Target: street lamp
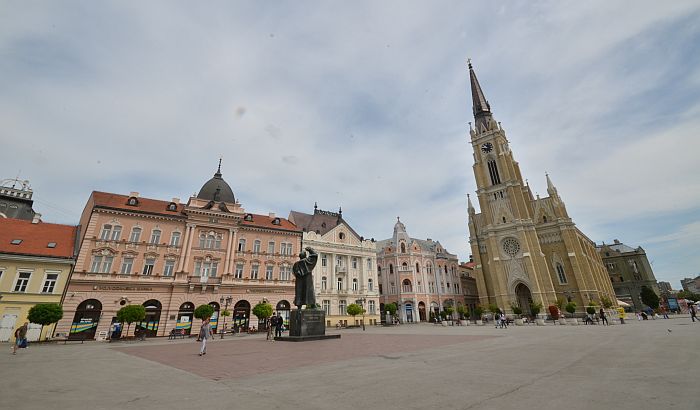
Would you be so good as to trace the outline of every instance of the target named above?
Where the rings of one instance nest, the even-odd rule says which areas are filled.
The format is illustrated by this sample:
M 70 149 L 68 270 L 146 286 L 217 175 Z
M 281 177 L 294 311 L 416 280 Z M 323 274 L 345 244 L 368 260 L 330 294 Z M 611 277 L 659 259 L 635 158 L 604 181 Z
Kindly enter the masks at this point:
M 233 300 L 231 296 L 229 296 L 225 298 L 223 296 L 219 299 L 221 304 L 225 304 L 224 311 L 222 312 L 223 318 L 222 330 L 220 338 L 223 339 L 226 330 L 226 326 L 225 322 L 226 318 L 226 315 L 223 315 L 223 312 L 227 312 L 229 306 L 232 302 L 232 300 Z
M 364 332 L 365 330 L 365 315 L 364 302 L 366 302 L 366 298 L 364 297 L 361 298 L 356 300 L 356 303 L 358 303 L 362 309 L 362 326 Z

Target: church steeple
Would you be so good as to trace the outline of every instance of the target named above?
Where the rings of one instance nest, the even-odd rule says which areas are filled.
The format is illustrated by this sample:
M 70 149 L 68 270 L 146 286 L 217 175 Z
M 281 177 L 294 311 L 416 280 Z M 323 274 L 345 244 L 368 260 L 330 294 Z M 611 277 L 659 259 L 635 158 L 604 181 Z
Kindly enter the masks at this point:
M 488 126 L 489 119 L 492 120 L 492 115 L 489 102 L 486 99 L 480 85 L 472 66 L 471 60 L 468 60 L 468 65 L 470 77 L 471 91 L 472 96 L 473 112 L 475 120 L 476 129 L 480 130 L 482 125 Z
M 547 187 L 547 191 L 550 197 L 554 197 L 558 196 L 557 190 L 553 183 L 552 182 L 547 172 L 546 175 Z
M 467 193 L 468 201 L 468 212 L 470 215 L 475 213 L 475 209 L 471 201 L 470 195 L 468 194 Z

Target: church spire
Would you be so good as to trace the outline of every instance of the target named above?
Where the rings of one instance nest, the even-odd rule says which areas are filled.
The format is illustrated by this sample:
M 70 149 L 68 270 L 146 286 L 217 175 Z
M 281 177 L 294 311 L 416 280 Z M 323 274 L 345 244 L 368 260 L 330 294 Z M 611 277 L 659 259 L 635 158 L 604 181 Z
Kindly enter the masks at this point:
M 475 210 L 471 201 L 470 195 L 468 194 L 467 193 L 468 201 L 468 210 L 469 214 L 471 214 L 475 212 Z
M 486 99 L 473 69 L 470 58 L 468 61 L 468 65 L 470 77 L 471 90 L 473 107 L 473 112 L 475 119 L 477 131 L 479 130 L 479 126 L 486 122 L 491 117 L 490 104 Z
M 546 175 L 547 187 L 547 191 L 550 196 L 550 197 L 554 197 L 558 195 L 557 193 L 557 189 L 556 188 L 552 182 L 547 172 Z

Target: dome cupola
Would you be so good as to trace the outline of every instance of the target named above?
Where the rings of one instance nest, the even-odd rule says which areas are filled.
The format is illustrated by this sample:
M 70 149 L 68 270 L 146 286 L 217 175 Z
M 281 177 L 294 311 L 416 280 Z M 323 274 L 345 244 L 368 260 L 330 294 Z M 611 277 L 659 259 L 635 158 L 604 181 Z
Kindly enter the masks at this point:
M 221 161 L 220 159 L 218 169 L 212 178 L 203 185 L 196 198 L 219 202 L 235 203 L 234 193 L 229 185 L 222 177 L 220 168 L 221 166 Z

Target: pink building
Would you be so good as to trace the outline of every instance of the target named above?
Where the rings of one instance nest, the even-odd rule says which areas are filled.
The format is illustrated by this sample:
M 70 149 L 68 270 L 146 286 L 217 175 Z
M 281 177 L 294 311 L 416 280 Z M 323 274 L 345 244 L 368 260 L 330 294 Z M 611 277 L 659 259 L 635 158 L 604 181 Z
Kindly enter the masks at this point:
M 273 214 L 261 215 L 246 212 L 235 198 L 232 189 L 223 179 L 219 168 L 212 179 L 205 183 L 197 195 L 184 204 L 177 199 L 159 200 L 140 197 L 136 192 L 126 195 L 98 192 L 92 192 L 81 217 L 81 234 L 78 258 L 63 301 L 64 319 L 58 324 L 56 332 L 89 339 L 106 335 L 116 318 L 116 313 L 123 305 L 140 304 L 146 308 L 146 320 L 130 328 L 144 328 L 148 336 L 167 336 L 172 329 L 183 329 L 187 334 L 192 330 L 193 312 L 198 305 L 209 304 L 216 310 L 211 323 L 217 332 L 225 325 L 229 330 L 233 321 L 237 327 L 259 326 L 255 318 L 251 323 L 251 308 L 260 301 L 267 301 L 287 318 L 295 294 L 291 271 L 301 246 L 302 232 L 294 224 Z M 219 318 L 218 313 L 227 306 L 232 316 Z
M 377 242 L 377 263 L 381 308 L 388 303 L 397 302 L 399 319 L 403 322 L 426 321 L 430 319 L 430 312 L 437 314 L 447 306 L 455 307 L 463 302 L 460 287 L 460 276 L 457 256 L 448 252 L 438 241 L 415 239 L 408 236 L 404 224 L 399 221 L 395 224 L 393 238 Z

